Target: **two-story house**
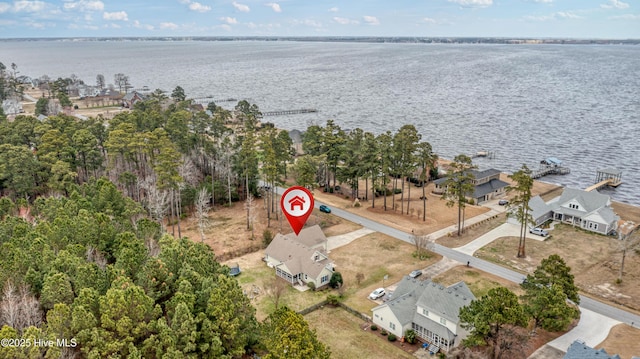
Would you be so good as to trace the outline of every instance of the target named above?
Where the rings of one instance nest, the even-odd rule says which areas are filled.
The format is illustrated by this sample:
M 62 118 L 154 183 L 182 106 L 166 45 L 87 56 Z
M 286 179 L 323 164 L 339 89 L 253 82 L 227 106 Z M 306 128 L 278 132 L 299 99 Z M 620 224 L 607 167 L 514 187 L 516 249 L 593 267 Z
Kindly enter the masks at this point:
M 460 343 L 469 333 L 460 326 L 458 315 L 461 308 L 470 304 L 476 298 L 464 282 L 459 282 L 448 287 L 443 286 L 429 280 L 421 281 L 407 276 L 402 279 L 397 288 L 385 303 L 372 309 L 373 315 L 373 322 L 380 327 L 401 338 L 407 329 L 413 329 L 421 339 L 429 343 L 431 347 L 435 347 L 447 351 Z
M 529 203 L 529 206 L 532 210 L 531 214 L 537 226 L 548 220 L 554 220 L 594 232 L 604 234 L 608 234 L 617 229 L 620 218 L 612 209 L 610 196 L 593 191 L 585 191 L 577 189 L 565 188 L 560 196 L 553 199 L 546 203 L 538 196 L 532 198 Z M 518 223 L 516 219 L 510 218 L 508 222 Z
M 501 172 L 496 169 L 488 169 L 480 171 L 476 170 L 470 170 L 474 178 L 472 181 L 474 185 L 474 192 L 467 194 L 469 198 L 473 199 L 475 205 L 497 198 L 503 197 L 509 184 L 501 180 L 500 177 Z M 437 194 L 442 194 L 446 189 L 446 184 L 447 178 L 444 177 L 434 181 L 435 186 L 434 193 Z
M 326 252 L 326 237 L 318 225 L 305 228 L 297 235 L 294 232 L 286 235 L 277 234 L 266 249 L 264 259 L 268 266 L 275 269 L 276 275 L 282 278 L 293 285 L 307 285 L 312 282 L 316 289 L 323 287 L 329 284 L 334 271 L 334 264 L 329 258 Z

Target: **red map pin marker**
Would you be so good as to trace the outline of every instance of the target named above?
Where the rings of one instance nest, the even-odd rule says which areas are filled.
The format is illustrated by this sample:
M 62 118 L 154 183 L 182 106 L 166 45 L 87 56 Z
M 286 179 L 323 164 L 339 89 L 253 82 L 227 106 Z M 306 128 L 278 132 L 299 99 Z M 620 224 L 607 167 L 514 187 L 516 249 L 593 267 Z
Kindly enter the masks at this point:
M 312 212 L 314 205 L 314 199 L 312 193 L 304 187 L 294 186 L 285 190 L 281 198 L 280 205 L 281 203 L 281 208 L 296 235 L 298 235 Z

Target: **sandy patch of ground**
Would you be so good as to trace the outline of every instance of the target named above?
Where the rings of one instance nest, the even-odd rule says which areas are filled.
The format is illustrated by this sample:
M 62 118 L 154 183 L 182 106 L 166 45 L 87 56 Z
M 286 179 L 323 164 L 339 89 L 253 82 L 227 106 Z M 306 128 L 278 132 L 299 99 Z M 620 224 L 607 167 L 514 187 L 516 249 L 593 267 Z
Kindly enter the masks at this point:
M 629 359 L 640 354 L 640 329 L 624 324 L 618 324 L 611 329 L 607 338 L 601 343 L 596 346 L 597 349 L 604 348 L 609 355 L 617 354 L 624 359 Z
M 492 243 L 479 250 L 476 254 L 481 258 L 508 266 L 524 273 L 530 273 L 540 264 L 541 260 L 552 254 L 559 254 L 571 268 L 577 285 L 586 294 L 640 312 L 640 304 L 637 300 L 640 296 L 640 263 L 637 252 L 631 251 L 626 254 L 624 277 L 621 283 L 616 283 L 620 271 L 621 254 L 618 250 L 618 244 L 615 238 L 591 233 L 566 225 L 558 225 L 550 232 L 550 236 L 544 241 L 526 240 L 526 258 L 516 258 L 518 237 L 508 237 L 498 238 Z

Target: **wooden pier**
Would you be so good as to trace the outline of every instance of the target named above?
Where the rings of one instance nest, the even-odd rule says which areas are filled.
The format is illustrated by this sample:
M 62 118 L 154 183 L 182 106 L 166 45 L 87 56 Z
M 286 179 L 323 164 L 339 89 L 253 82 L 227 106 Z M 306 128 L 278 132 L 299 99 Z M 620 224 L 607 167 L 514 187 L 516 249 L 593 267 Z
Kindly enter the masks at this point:
M 606 186 L 611 187 L 617 187 L 622 184 L 621 177 L 621 171 L 616 169 L 608 168 L 606 169 L 601 169 L 597 171 L 596 179 L 594 184 L 584 190 L 589 192 L 596 190 Z
M 566 167 L 545 167 L 547 168 L 542 168 L 532 172 L 531 177 L 531 178 L 536 179 L 543 177 L 547 175 L 553 175 L 557 174 L 562 175 L 568 174 L 570 173 L 570 169 Z
M 234 98 L 220 99 L 215 99 L 211 97 L 205 97 L 207 98 L 202 98 L 192 99 L 193 104 L 207 105 L 212 102 L 218 104 L 216 103 L 231 102 L 238 102 L 238 100 Z
M 262 117 L 271 116 L 289 115 L 296 114 L 311 113 L 315 113 L 319 111 L 316 109 L 295 109 L 293 110 L 286 110 L 270 111 L 262 112 Z
M 570 169 L 562 166 L 562 162 L 556 158 L 551 157 L 541 161 L 540 164 L 539 169 L 531 173 L 531 178 L 536 179 L 543 177 L 547 175 L 564 175 L 570 173 Z

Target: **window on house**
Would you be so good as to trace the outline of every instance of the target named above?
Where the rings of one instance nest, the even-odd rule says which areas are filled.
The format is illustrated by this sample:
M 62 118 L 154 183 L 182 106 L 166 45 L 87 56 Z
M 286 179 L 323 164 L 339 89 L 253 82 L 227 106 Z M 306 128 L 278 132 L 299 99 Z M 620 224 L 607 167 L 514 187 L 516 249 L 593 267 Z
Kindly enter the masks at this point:
M 423 315 L 428 317 L 429 316 L 429 312 L 428 310 L 423 308 L 422 311 L 422 313 Z
M 444 318 L 440 318 L 440 323 L 444 325 L 448 324 L 447 323 L 446 319 Z
M 327 275 L 323 276 L 321 278 L 321 283 L 325 283 L 329 281 L 329 276 Z
M 395 330 L 396 328 L 395 324 L 393 323 L 389 323 L 389 325 L 390 329 Z
M 572 209 L 577 209 L 580 207 L 576 204 L 571 204 L 568 206 Z

